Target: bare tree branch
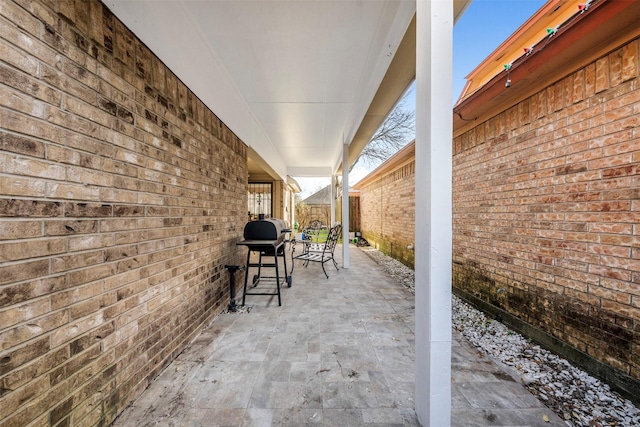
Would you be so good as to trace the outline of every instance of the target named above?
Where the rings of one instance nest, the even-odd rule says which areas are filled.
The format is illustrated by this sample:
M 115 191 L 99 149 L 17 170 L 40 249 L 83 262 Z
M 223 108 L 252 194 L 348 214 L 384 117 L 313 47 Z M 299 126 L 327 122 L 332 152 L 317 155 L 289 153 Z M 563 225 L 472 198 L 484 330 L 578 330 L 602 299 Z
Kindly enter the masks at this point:
M 352 166 L 351 169 L 361 160 L 370 164 L 380 163 L 386 160 L 394 154 L 414 137 L 415 133 L 415 114 L 413 110 L 408 110 L 406 106 L 405 98 L 403 98 L 372 137 Z

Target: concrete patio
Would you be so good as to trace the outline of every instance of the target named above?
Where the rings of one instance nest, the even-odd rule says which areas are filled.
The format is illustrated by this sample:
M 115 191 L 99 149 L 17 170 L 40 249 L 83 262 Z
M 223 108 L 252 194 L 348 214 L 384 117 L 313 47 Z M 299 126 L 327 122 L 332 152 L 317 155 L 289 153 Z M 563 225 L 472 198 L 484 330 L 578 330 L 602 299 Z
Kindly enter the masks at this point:
M 249 312 L 221 314 L 202 333 L 115 422 L 112 426 L 287 426 L 316 425 L 339 426 L 419 426 L 414 411 L 414 337 L 413 294 L 395 282 L 362 251 L 352 247 L 350 269 L 337 271 L 330 264 L 326 266 L 330 278 L 326 279 L 319 265 L 313 264 L 306 268 L 296 264 L 291 288 L 283 287 L 282 306 L 278 307 L 276 297 L 247 296 L 247 305 L 252 307 Z M 495 364 L 483 356 L 454 331 L 452 354 L 452 426 L 567 426 L 560 419 Z

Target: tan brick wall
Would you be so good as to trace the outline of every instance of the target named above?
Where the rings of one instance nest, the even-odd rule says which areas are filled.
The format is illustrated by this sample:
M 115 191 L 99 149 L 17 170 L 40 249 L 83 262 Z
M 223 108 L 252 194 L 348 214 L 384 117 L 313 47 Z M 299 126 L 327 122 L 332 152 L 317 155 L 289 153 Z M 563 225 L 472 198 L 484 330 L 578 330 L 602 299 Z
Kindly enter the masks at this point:
M 640 117 L 639 41 L 634 40 L 454 139 L 454 285 L 511 313 L 599 360 L 635 378 L 640 378 Z
M 374 181 L 360 189 L 361 232 L 364 238 L 373 246 L 409 266 L 414 267 L 414 252 L 407 247 L 414 245 L 415 215 L 415 162 L 411 161 Z
M 6 0 L 0 5 L 0 426 L 47 425 L 108 425 L 228 302 L 228 276 L 223 264 L 242 262 L 242 253 L 236 248 L 246 217 L 246 146 L 98 1 Z

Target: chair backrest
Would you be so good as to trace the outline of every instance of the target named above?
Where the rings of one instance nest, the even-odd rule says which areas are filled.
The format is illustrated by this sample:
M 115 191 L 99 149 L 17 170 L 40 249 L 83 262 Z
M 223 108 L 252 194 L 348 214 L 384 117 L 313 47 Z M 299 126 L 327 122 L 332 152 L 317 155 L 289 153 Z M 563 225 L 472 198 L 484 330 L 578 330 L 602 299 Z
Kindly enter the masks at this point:
M 323 254 L 330 253 L 333 257 L 334 250 L 341 233 L 341 225 L 337 224 L 330 229 L 327 238 L 326 242 L 324 246 Z

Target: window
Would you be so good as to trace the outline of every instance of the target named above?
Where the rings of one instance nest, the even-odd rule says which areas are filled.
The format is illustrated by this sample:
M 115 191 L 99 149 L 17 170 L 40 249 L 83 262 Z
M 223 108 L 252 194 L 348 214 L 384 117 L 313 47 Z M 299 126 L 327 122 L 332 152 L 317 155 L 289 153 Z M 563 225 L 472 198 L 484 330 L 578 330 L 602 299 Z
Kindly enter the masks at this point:
M 269 218 L 273 216 L 272 207 L 272 183 L 248 183 L 248 219 L 251 220 L 258 219 L 260 214 L 264 214 L 265 218 Z

